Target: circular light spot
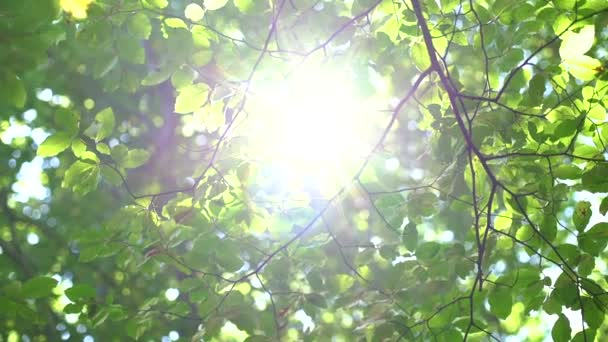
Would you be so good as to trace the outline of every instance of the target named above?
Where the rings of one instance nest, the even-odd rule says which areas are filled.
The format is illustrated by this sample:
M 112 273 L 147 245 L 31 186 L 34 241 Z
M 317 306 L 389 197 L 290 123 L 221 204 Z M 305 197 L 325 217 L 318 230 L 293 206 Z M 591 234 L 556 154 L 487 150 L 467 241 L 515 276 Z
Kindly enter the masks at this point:
M 178 340 L 180 335 L 179 334 L 177 331 L 171 331 L 168 336 L 169 336 L 169 337 L 172 341 L 176 341 Z
M 38 99 L 45 102 L 50 102 L 53 97 L 53 93 L 51 89 L 47 88 L 46 89 L 39 91 L 37 95 Z
M 165 295 L 166 299 L 170 301 L 175 301 L 178 297 L 180 293 L 178 289 L 174 288 L 170 288 L 166 290 Z
M 278 188 L 290 191 L 314 190 L 326 194 L 332 193 L 352 177 L 357 169 L 374 147 L 374 137 L 377 133 L 372 118 L 377 116 L 374 112 L 374 98 L 363 99 L 356 96 L 354 75 L 351 69 L 310 62 L 285 77 L 269 75 L 269 79 L 256 85 L 252 91 L 257 95 L 251 101 L 256 119 L 241 127 L 250 142 L 247 147 L 252 158 L 266 162 L 264 173 L 275 182 L 280 183 Z
M 187 18 L 194 22 L 199 21 L 203 18 L 205 13 L 202 7 L 197 4 L 193 3 L 186 5 L 185 12 L 185 14 L 186 18 Z
M 388 171 L 394 171 L 398 169 L 400 165 L 400 163 L 398 159 L 396 158 L 390 158 L 385 161 L 385 167 L 387 170 Z
M 39 243 L 39 237 L 37 234 L 33 233 L 29 233 L 27 236 L 27 240 L 28 244 L 33 245 L 35 245 Z
M 30 122 L 37 118 L 37 111 L 34 109 L 29 109 L 23 113 L 23 118 L 28 122 Z
M 93 109 L 95 105 L 95 101 L 92 99 L 89 98 L 85 100 L 83 104 L 86 109 L 89 110 Z

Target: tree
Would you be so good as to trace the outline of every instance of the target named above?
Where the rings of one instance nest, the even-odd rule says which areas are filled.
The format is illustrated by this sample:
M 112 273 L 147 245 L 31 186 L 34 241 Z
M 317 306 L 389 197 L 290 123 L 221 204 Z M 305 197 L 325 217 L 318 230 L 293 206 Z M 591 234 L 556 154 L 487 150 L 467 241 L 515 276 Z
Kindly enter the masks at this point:
M 468 0 L 255 1 L 251 0 L 22 0 L 0 4 L 0 120 L 0 213 L 0 316 L 2 340 L 128 340 L 283 341 L 504 340 L 510 337 L 535 341 L 598 341 L 606 339 L 608 222 L 608 177 L 606 116 L 608 81 L 604 65 L 608 5 L 602 0 Z

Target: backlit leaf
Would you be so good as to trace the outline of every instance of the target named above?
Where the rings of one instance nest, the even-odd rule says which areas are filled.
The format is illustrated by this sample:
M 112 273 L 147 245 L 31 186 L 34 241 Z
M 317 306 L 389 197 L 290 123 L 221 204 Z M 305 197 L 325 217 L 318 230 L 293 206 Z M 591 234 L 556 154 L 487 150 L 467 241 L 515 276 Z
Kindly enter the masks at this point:
M 184 87 L 180 90 L 175 103 L 175 112 L 181 114 L 185 114 L 193 112 L 197 110 L 207 102 L 207 97 L 209 92 L 209 88 L 206 84 L 202 83 L 198 83 L 188 86 Z
M 38 156 L 45 157 L 55 156 L 66 149 L 71 145 L 72 140 L 72 136 L 67 133 L 60 132 L 54 134 L 50 136 L 38 147 L 37 154 Z
M 109 107 L 102 110 L 96 114 L 95 118 L 99 125 L 95 140 L 100 141 L 106 138 L 111 135 L 114 129 L 115 123 L 115 119 L 114 114 L 112 108 Z
M 578 33 L 571 31 L 566 32 L 561 36 L 562 42 L 559 49 L 560 58 L 567 60 L 574 58 L 579 57 L 589 51 L 593 45 L 595 36 L 595 27 L 592 25 L 587 25 L 580 29 Z
M 228 0 L 205 0 L 203 1 L 204 7 L 208 10 L 217 10 L 225 6 L 228 2 Z

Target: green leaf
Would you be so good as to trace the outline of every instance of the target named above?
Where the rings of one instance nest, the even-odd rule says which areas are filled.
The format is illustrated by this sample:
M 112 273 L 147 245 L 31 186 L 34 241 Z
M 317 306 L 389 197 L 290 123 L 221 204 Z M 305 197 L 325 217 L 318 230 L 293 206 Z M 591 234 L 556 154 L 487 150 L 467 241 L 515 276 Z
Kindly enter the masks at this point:
M 147 76 L 141 81 L 141 85 L 146 86 L 152 86 L 157 85 L 167 80 L 171 75 L 173 71 L 173 69 L 166 67 L 157 70 L 153 70 L 149 72 Z
M 88 262 L 95 260 L 98 256 L 99 248 L 96 247 L 98 246 L 85 246 L 80 249 L 79 258 L 78 257 L 79 262 L 87 263 Z
M 579 262 L 578 269 L 580 276 L 586 277 L 586 276 L 590 275 L 593 270 L 595 267 L 595 259 L 592 255 L 586 254 L 582 254 Z
M 572 164 L 563 164 L 556 167 L 553 171 L 554 176 L 561 179 L 579 179 L 582 175 L 582 170 L 576 166 Z
M 326 308 L 327 304 L 325 298 L 319 294 L 316 293 L 306 294 L 306 300 L 313 305 L 318 306 L 316 307 Z
M 115 46 L 119 59 L 123 62 L 134 64 L 145 64 L 145 51 L 138 38 L 130 36 L 126 34 L 119 34 L 115 42 L 116 46 Z
M 100 165 L 100 173 L 103 179 L 109 183 L 113 185 L 121 185 L 122 183 L 122 179 L 116 170 L 106 165 Z
M 182 88 L 182 87 L 191 85 L 198 76 L 198 72 L 187 65 L 184 65 L 178 69 L 171 77 L 171 81 L 173 85 L 176 89 Z
M 83 304 L 69 303 L 62 309 L 63 313 L 68 314 L 77 314 L 81 313 L 84 306 Z
M 561 34 L 566 30 L 568 29 L 572 22 L 572 19 L 566 14 L 560 14 L 555 20 L 552 25 L 555 34 L 557 35 Z
M 529 83 L 529 88 L 528 93 L 530 97 L 530 101 L 534 104 L 539 104 L 542 102 L 545 90 L 545 86 L 546 78 L 541 74 L 535 74 L 532 78 Z
M 99 159 L 95 153 L 87 150 L 87 146 L 86 145 L 82 140 L 83 139 L 76 139 L 72 141 L 71 147 L 72 151 L 77 158 L 84 160 L 89 160 L 94 162 L 95 163 L 99 163 Z
M 555 238 L 557 234 L 557 223 L 556 219 L 552 216 L 546 214 L 539 228 L 543 236 L 549 241 L 553 241 Z
M 84 300 L 88 299 L 95 298 L 96 294 L 96 289 L 91 286 L 87 284 L 78 284 L 66 290 L 65 294 L 71 301 L 76 302 L 80 300 Z
M 582 27 L 578 33 L 571 31 L 566 32 L 561 36 L 562 42 L 559 49 L 560 57 L 565 60 L 574 58 L 583 55 L 590 50 L 593 45 L 595 36 L 595 25 L 588 25 L 583 27 Z
M 138 12 L 131 16 L 130 16 L 127 22 L 127 26 L 130 33 L 135 37 L 139 39 L 145 40 L 149 38 L 152 31 L 152 26 L 150 20 L 148 16 L 142 12 Z
M 66 170 L 62 184 L 63 188 L 71 188 L 74 192 L 82 195 L 86 194 L 95 189 L 96 189 L 99 178 L 99 169 L 98 165 L 82 161 L 76 161 Z
M 92 317 L 91 321 L 93 325 L 93 327 L 98 327 L 104 323 L 110 314 L 110 310 L 106 308 L 102 308 Z
M 199 83 L 184 87 L 180 90 L 178 95 L 176 99 L 175 108 L 175 112 L 179 114 L 185 114 L 193 112 L 199 109 L 206 103 L 208 96 L 209 91 L 209 87 L 204 83 Z
M 576 0 L 553 0 L 554 5 L 555 7 L 560 9 L 569 10 L 573 9 L 576 3 Z
M 234 272 L 240 269 L 243 265 L 243 261 L 239 255 L 239 247 L 234 243 L 229 241 L 223 240 L 220 244 L 216 246 L 218 249 L 216 253 L 217 263 L 228 272 Z
M 53 290 L 57 284 L 57 280 L 50 277 L 42 276 L 38 276 L 40 277 L 33 278 L 24 283 L 22 289 L 22 295 L 26 298 L 39 298 L 46 297 L 51 295 Z
M 430 192 L 423 192 L 419 193 L 411 193 L 408 197 L 409 204 L 408 207 L 408 213 L 409 217 L 414 218 L 421 216 L 427 217 L 433 215 L 436 211 L 437 201 L 437 197 L 434 193 Z
M 488 297 L 488 301 L 490 305 L 491 312 L 495 314 L 498 318 L 505 319 L 510 315 L 512 309 L 513 303 L 512 295 L 510 289 L 500 286 L 491 291 Z
M 49 157 L 54 156 L 67 149 L 71 144 L 72 140 L 72 136 L 68 133 L 59 132 L 54 134 L 50 136 L 39 146 L 37 151 L 37 155 L 43 157 Z
M 228 2 L 228 0 L 204 0 L 203 2 L 205 9 L 210 10 L 217 10 L 225 6 Z
M 96 141 L 100 141 L 106 138 L 111 135 L 114 129 L 115 124 L 115 120 L 114 113 L 111 107 L 107 107 L 96 114 L 95 118 L 99 125 L 96 137 Z
M 571 337 L 571 330 L 570 323 L 567 317 L 563 314 L 559 314 L 559 318 L 555 323 L 551 331 L 551 335 L 554 342 L 568 342 Z
M 592 215 L 591 203 L 587 201 L 582 201 L 575 204 L 575 209 L 573 215 L 573 221 L 576 228 L 579 232 L 584 231 Z
M 555 283 L 553 292 L 561 304 L 570 307 L 575 303 L 578 299 L 579 294 L 578 289 L 572 280 L 568 276 L 566 273 L 562 273 L 558 278 Z
M 354 279 L 352 276 L 344 274 L 340 274 L 335 277 L 335 278 L 337 285 L 339 291 L 342 292 L 347 290 L 351 288 L 354 284 Z
M 598 60 L 594 58 L 590 57 L 586 55 L 579 55 L 575 56 L 572 56 L 567 59 L 565 59 L 564 64 L 572 76 L 576 77 L 576 78 L 581 80 L 586 81 L 594 79 L 597 75 L 603 68 L 602 63 Z
M 596 329 L 592 329 L 588 328 L 581 331 L 576 334 L 575 335 L 571 341 L 576 342 L 595 341 Z
M 602 200 L 599 207 L 599 212 L 603 215 L 605 216 L 608 211 L 608 196 L 607 196 L 602 199 Z
M 136 168 L 146 163 L 150 156 L 150 154 L 147 150 L 141 149 L 133 149 L 129 150 L 126 156 L 120 163 L 122 167 L 127 168 Z
M 418 244 L 418 232 L 416 226 L 413 222 L 409 222 L 403 229 L 402 240 L 403 243 L 408 250 L 414 252 Z
M 54 122 L 57 128 L 62 131 L 73 136 L 77 135 L 79 128 L 80 114 L 75 111 L 63 108 L 59 108 L 55 113 Z
M 589 327 L 595 329 L 599 328 L 602 324 L 604 320 L 605 316 L 604 312 L 595 302 L 592 298 L 586 297 L 581 297 L 583 311 L 584 313 L 583 317 L 585 322 L 587 323 Z
M 169 3 L 168 0 L 144 0 L 142 1 L 148 5 L 148 6 L 160 9 L 163 9 L 167 7 Z
M 417 247 L 416 252 L 416 258 L 424 262 L 430 262 L 438 253 L 440 249 L 440 244 L 436 242 L 424 242 Z
M 608 223 L 603 222 L 595 225 L 587 231 L 578 235 L 578 242 L 581 249 L 594 256 L 598 256 L 606 247 L 608 244 Z
M 0 88 L 0 103 L 4 104 L 8 104 L 17 108 L 22 108 L 25 106 L 27 98 L 27 93 L 24 85 L 21 79 L 16 75 L 9 72 L 7 73 L 2 73 L 0 69 L 0 84 L 3 84 Z
M 424 71 L 430 67 L 431 63 L 427 50 L 426 45 L 422 42 L 417 42 L 412 45 L 410 52 L 410 56 L 412 60 L 416 66 L 420 71 Z
M 604 176 L 608 173 L 608 165 L 604 164 L 599 164 L 594 167 L 586 171 L 583 175 L 581 179 L 582 183 L 584 189 L 593 192 L 608 192 L 608 177 Z
M 576 133 L 578 126 L 578 120 L 572 119 L 568 119 L 560 122 L 555 129 L 553 134 L 554 138 L 561 138 L 570 137 Z

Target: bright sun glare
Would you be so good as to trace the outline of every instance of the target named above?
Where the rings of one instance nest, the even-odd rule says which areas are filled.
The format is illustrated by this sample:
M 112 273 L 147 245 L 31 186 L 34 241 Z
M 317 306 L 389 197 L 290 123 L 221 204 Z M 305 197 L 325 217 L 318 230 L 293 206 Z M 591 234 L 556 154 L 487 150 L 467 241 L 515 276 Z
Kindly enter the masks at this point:
M 304 187 L 313 187 L 322 192 L 327 192 L 348 181 L 370 150 L 372 129 L 369 118 L 370 111 L 369 104 L 355 94 L 352 76 L 345 72 L 328 68 L 300 66 L 296 71 L 281 81 L 265 83 L 256 90 L 257 101 L 262 102 L 251 119 L 255 122 L 255 128 L 250 135 L 255 145 L 255 156 L 270 163 L 272 176 L 279 177 L 292 190 Z

